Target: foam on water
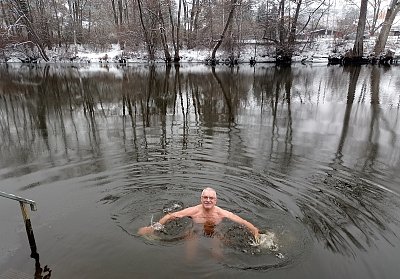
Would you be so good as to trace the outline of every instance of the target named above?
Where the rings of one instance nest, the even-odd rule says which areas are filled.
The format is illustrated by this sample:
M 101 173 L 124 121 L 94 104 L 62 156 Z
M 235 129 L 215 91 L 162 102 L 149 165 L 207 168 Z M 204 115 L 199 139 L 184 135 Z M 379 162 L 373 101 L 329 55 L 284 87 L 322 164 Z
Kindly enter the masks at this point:
M 272 232 L 267 232 L 259 235 L 258 239 L 252 240 L 250 243 L 251 246 L 257 246 L 263 249 L 268 249 L 272 251 L 276 251 L 278 250 L 278 246 L 275 242 L 275 234 Z

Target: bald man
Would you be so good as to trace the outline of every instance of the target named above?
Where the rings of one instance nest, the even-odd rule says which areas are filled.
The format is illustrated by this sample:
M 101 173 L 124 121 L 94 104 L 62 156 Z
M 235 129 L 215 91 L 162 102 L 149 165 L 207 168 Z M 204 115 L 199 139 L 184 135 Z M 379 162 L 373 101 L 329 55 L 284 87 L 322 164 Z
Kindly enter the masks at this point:
M 213 188 L 207 187 L 202 191 L 201 196 L 201 204 L 191 207 L 172 213 L 167 214 L 159 220 L 158 225 L 161 227 L 168 222 L 172 220 L 177 218 L 190 217 L 194 223 L 203 224 L 205 233 L 208 234 L 207 231 L 208 230 L 221 222 L 225 218 L 242 225 L 248 228 L 253 235 L 257 241 L 259 238 L 259 231 L 254 225 L 240 217 L 231 212 L 216 206 L 217 200 L 217 196 L 216 192 Z M 138 230 L 138 234 L 143 235 L 152 234 L 155 230 L 154 226 L 150 226 L 146 227 L 143 227 Z

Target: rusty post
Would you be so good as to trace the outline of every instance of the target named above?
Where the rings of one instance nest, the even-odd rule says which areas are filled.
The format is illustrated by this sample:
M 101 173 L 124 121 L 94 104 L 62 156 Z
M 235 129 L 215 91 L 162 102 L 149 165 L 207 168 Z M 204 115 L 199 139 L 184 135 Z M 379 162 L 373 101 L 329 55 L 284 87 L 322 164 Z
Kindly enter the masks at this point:
M 20 200 L 20 205 L 22 213 L 29 242 L 31 250 L 31 256 L 32 258 L 36 258 L 38 256 L 36 243 L 35 240 L 33 231 L 31 223 L 29 216 L 29 209 L 27 206 L 27 204 L 21 201 Z
M 29 242 L 31 250 L 31 257 L 36 259 L 38 256 L 36 244 L 34 236 L 31 222 L 29 216 L 29 209 L 27 206 L 29 203 L 31 211 L 35 211 L 37 210 L 35 201 L 27 199 L 11 194 L 10 194 L 0 191 L 0 197 L 4 197 L 10 199 L 15 200 L 19 202 L 22 213 Z

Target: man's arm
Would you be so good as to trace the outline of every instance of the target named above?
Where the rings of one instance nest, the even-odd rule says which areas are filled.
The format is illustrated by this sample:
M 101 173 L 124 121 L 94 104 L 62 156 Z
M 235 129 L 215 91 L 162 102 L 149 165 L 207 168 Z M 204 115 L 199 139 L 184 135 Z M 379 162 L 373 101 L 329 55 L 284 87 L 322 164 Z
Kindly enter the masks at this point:
M 175 212 L 166 214 L 166 215 L 161 218 L 158 222 L 159 224 L 163 225 L 174 219 L 192 216 L 195 211 L 196 211 L 196 207 L 191 207 Z M 138 234 L 141 235 L 145 235 L 152 234 L 155 230 L 153 226 L 146 226 L 148 227 L 143 227 L 138 230 Z
M 194 212 L 196 207 L 190 207 L 176 212 L 170 213 L 168 213 L 163 217 L 159 220 L 159 223 L 163 225 L 167 223 L 171 220 L 175 219 L 180 218 L 191 216 L 193 215 L 193 211 Z
M 224 217 L 225 217 L 239 224 L 246 226 L 254 236 L 257 240 L 259 237 L 259 231 L 257 227 L 256 227 L 251 223 L 242 218 L 235 214 L 226 210 L 222 209 L 221 208 Z

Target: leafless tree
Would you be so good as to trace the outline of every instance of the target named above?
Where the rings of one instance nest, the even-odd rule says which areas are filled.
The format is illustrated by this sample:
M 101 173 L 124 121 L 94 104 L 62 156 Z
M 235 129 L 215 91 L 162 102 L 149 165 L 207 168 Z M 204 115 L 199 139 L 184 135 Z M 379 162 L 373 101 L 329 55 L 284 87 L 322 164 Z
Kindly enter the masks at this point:
M 377 38 L 374 49 L 374 53 L 375 55 L 379 55 L 384 51 L 389 34 L 391 28 L 394 20 L 400 9 L 400 1 L 398 0 L 392 0 L 388 9 L 387 8 L 385 19 L 382 25 L 382 27 Z
M 364 37 L 366 22 L 368 0 L 361 0 L 360 13 L 358 21 L 357 31 L 354 45 L 353 50 L 352 56 L 356 58 L 357 57 L 362 57 L 364 52 Z
M 228 29 L 231 23 L 235 9 L 237 1 L 238 0 L 231 0 L 231 6 L 229 14 L 227 19 L 223 30 L 218 41 L 217 42 L 214 46 L 213 48 L 211 57 L 212 61 L 215 61 L 216 52 L 222 43 Z

